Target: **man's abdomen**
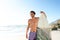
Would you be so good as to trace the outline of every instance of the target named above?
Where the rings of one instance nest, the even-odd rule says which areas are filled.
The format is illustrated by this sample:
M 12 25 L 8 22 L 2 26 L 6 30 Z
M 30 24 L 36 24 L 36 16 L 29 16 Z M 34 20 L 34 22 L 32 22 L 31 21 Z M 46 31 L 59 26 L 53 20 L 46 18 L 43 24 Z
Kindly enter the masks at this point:
M 32 32 L 36 32 L 37 29 L 35 28 L 31 28 L 30 31 Z

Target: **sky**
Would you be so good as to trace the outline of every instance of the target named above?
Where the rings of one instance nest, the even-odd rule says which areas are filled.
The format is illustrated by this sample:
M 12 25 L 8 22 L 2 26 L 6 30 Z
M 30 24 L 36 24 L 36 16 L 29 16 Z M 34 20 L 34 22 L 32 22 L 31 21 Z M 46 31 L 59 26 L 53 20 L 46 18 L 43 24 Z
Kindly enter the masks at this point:
M 28 19 L 30 19 L 30 14 L 29 14 L 31 10 L 35 11 L 36 13 L 36 17 L 39 17 L 40 15 L 40 11 L 42 10 L 46 13 L 48 20 L 49 24 L 50 23 L 58 19 L 60 19 L 60 0 L 0 0 L 0 26 L 14 25 L 27 25 Z

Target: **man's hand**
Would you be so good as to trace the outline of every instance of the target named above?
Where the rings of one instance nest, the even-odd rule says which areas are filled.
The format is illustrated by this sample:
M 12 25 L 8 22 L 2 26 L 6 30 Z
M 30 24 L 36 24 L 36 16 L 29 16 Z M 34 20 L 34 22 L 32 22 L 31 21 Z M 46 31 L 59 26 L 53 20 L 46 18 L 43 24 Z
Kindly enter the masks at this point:
M 28 40 L 28 34 L 26 32 L 26 37 Z

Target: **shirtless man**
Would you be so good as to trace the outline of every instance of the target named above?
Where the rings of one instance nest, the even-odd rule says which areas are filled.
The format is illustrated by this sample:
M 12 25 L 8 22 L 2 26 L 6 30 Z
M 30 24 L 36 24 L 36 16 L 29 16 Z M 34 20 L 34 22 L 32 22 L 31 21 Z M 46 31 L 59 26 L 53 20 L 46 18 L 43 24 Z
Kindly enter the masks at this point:
M 28 26 L 26 32 L 26 38 L 28 38 L 28 31 L 30 27 L 30 29 L 29 40 L 36 40 L 36 33 L 38 22 L 38 17 L 35 17 L 35 13 L 36 14 L 34 11 L 30 11 L 31 19 L 28 20 Z

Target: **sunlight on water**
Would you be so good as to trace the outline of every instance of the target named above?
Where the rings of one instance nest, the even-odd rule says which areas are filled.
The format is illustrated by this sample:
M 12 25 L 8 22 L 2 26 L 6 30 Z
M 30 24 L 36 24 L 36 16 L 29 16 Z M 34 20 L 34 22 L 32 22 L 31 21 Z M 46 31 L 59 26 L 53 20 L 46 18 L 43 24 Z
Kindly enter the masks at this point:
M 0 27 L 0 40 L 26 40 L 25 36 L 25 32 L 26 28 L 25 26 L 18 26 L 20 27 L 16 26 L 7 26 L 5 27 Z

